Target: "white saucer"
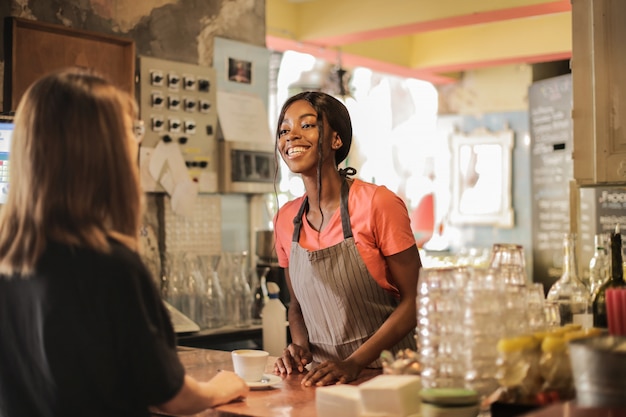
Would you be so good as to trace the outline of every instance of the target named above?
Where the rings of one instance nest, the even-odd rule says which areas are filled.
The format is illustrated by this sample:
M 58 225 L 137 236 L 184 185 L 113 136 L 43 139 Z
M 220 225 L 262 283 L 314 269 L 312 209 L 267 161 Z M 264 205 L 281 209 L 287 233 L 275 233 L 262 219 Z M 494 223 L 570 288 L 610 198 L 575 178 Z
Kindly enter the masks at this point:
M 257 382 L 245 382 L 251 389 L 264 389 L 272 387 L 276 385 L 281 382 L 282 382 L 282 378 L 276 375 L 270 374 L 264 374 L 262 380 Z

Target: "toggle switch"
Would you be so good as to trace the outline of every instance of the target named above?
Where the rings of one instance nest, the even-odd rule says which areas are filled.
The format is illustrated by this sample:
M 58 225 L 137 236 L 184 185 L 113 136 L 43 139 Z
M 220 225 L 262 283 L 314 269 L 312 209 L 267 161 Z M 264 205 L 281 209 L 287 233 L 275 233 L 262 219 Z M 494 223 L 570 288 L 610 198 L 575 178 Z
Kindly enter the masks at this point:
M 163 86 L 164 77 L 162 72 L 160 71 L 151 71 L 150 74 L 150 81 L 152 85 L 157 86 Z
M 163 95 L 159 92 L 153 92 L 151 96 L 152 107 L 158 108 L 162 108 L 165 100 L 164 99 Z
M 168 108 L 171 110 L 179 110 L 180 108 L 181 100 L 178 96 L 170 95 L 172 96 L 168 96 Z
M 178 89 L 179 87 L 180 82 L 180 78 L 177 74 L 171 73 L 169 74 L 168 75 L 168 86 L 172 89 Z
M 208 113 L 212 107 L 210 102 L 206 100 L 200 100 L 199 104 L 200 112 L 204 113 Z
M 179 119 L 169 119 L 169 131 L 172 132 L 180 132 L 182 123 L 181 122 Z
M 183 77 L 184 83 L 183 81 L 184 89 L 186 90 L 195 90 L 196 86 L 196 81 L 194 77 L 189 75 L 187 75 Z
M 196 124 L 194 121 L 188 120 L 184 122 L 184 129 L 185 133 L 192 134 L 194 134 L 196 130 Z
M 155 131 L 162 131 L 164 127 L 164 121 L 162 117 L 158 116 L 156 117 L 152 117 L 151 126 L 152 124 L 152 130 Z
M 195 111 L 196 107 L 196 102 L 194 99 L 186 98 L 184 100 L 184 106 L 185 110 L 191 112 Z

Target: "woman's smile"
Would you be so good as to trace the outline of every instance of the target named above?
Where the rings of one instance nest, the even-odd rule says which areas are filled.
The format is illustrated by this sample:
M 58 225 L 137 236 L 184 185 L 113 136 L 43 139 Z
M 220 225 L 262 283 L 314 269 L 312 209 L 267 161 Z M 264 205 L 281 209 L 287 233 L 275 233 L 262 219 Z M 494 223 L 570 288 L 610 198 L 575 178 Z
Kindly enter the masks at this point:
M 294 146 L 292 147 L 288 147 L 285 153 L 287 157 L 291 159 L 299 157 L 309 149 L 309 147 L 301 146 Z

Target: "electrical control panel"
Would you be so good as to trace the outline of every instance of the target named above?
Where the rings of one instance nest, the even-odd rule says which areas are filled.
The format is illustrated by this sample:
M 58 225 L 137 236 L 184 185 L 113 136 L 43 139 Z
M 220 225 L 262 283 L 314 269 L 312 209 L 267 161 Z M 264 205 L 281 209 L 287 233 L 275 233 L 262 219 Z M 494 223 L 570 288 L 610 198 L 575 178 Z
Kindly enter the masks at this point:
M 216 77 L 214 68 L 148 57 L 140 56 L 138 59 L 137 96 L 140 108 L 140 117 L 145 123 L 145 135 L 141 145 L 140 160 L 142 184 L 144 191 L 167 191 L 167 182 L 172 180 L 171 170 L 180 177 L 181 170 L 186 170 L 191 180 L 197 183 L 199 192 L 218 192 L 217 138 Z

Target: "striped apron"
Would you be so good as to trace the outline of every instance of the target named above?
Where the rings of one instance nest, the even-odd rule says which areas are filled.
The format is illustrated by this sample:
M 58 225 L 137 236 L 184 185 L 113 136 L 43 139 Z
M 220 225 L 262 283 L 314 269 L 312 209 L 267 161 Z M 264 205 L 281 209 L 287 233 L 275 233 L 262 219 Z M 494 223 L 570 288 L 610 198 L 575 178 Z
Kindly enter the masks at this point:
M 314 362 L 321 362 L 327 360 L 344 360 L 373 335 L 394 310 L 398 304 L 398 300 L 379 286 L 369 272 L 357 249 L 352 232 L 348 210 L 349 185 L 344 178 L 341 193 L 340 210 L 344 240 L 336 245 L 316 251 L 309 251 L 299 246 L 299 238 L 304 214 L 308 206 L 308 198 L 304 200 L 294 221 L 294 231 L 292 239 L 289 271 L 293 290 L 301 308 L 308 335 Z M 415 341 L 412 331 L 391 350 L 394 354 L 398 351 L 407 348 L 416 350 Z M 380 358 L 372 363 L 368 367 L 381 367 Z

